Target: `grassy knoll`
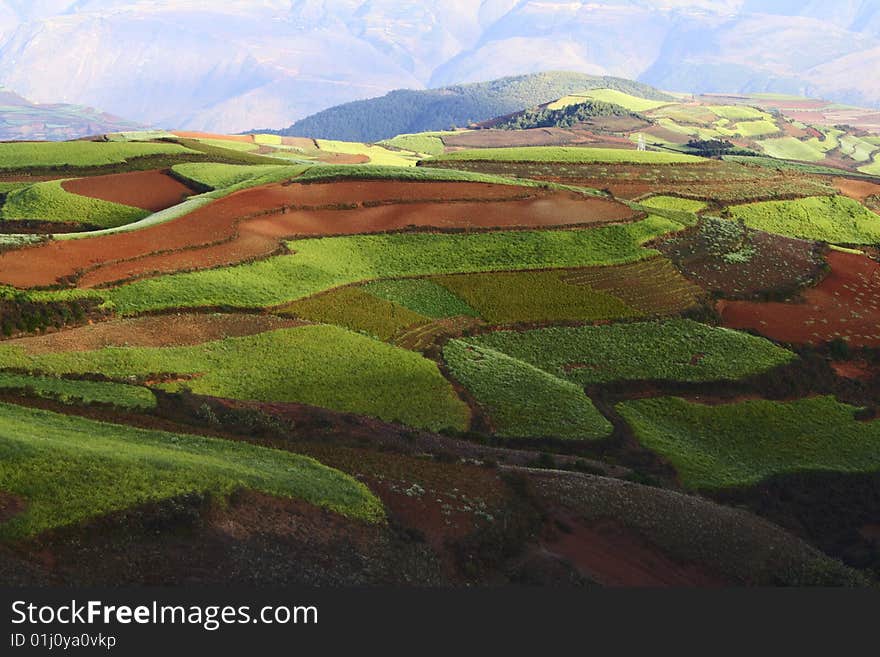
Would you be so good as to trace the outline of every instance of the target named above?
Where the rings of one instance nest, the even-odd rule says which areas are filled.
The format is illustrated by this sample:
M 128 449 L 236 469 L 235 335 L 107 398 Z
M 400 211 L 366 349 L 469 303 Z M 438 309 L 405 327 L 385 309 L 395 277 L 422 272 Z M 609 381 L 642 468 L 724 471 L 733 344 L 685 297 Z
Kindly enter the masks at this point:
M 510 438 L 523 438 L 601 439 L 610 435 L 613 426 L 598 411 L 580 387 L 571 382 L 496 350 L 473 345 L 465 340 L 454 340 L 446 344 L 444 355 L 452 373 L 472 394 L 491 419 L 497 435 Z
M 196 393 L 243 400 L 300 402 L 333 409 L 364 414 L 427 429 L 466 428 L 468 421 L 468 408 L 457 397 L 434 363 L 416 354 L 337 327 L 316 325 L 274 331 L 251 336 L 214 341 L 191 347 L 161 348 L 107 348 L 95 351 L 58 353 L 29 356 L 13 347 L 0 348 L 0 366 L 56 375 L 94 373 L 121 380 L 134 376 L 143 379 L 160 377 L 174 382 L 164 385 L 171 389 L 188 388 Z
M 306 457 L 243 443 L 196 436 L 144 430 L 0 403 L 0 490 L 24 498 L 26 509 L 0 525 L 0 536 L 8 539 L 31 536 L 49 529 L 74 524 L 100 515 L 191 492 L 208 492 L 224 495 L 241 486 L 280 496 L 297 498 L 350 516 L 376 522 L 385 516 L 380 502 L 359 481 Z
M 0 211 L 0 218 L 7 220 L 35 220 L 51 222 L 82 224 L 102 228 L 112 228 L 133 223 L 150 215 L 149 211 L 103 200 L 70 193 L 64 190 L 60 180 L 36 183 L 28 187 L 9 193 Z
M 293 302 L 279 309 L 278 313 L 311 321 L 332 324 L 371 335 L 383 340 L 388 340 L 404 328 L 423 322 L 428 322 L 429 318 L 390 300 L 384 299 L 369 293 L 362 288 L 349 286 L 336 289 Z
M 853 199 L 842 196 L 827 197 L 812 197 L 790 201 L 773 201 L 729 207 L 731 216 L 744 222 L 750 227 L 786 236 L 818 240 L 831 243 L 854 244 L 871 244 L 880 242 L 880 216 L 872 212 Z
M 522 147 L 520 148 L 500 148 L 468 149 L 446 154 L 437 158 L 438 161 L 488 161 L 511 162 L 560 162 L 583 163 L 657 164 L 698 163 L 706 161 L 696 156 L 672 153 L 656 152 L 643 152 L 632 150 L 579 147 Z
M 675 398 L 635 400 L 618 405 L 618 410 L 631 426 L 642 444 L 666 457 L 676 468 L 684 485 L 692 489 L 715 489 L 733 486 L 753 485 L 775 474 L 814 470 L 845 472 L 868 472 L 880 469 L 880 421 L 861 422 L 854 419 L 857 408 L 837 402 L 833 397 L 819 397 L 789 402 L 775 402 L 760 400 L 713 406 L 702 405 Z
M 79 167 L 100 166 L 125 162 L 129 159 L 155 155 L 177 155 L 196 154 L 194 151 L 176 143 L 105 142 L 72 141 L 74 142 L 13 142 L 0 144 L 0 169 L 16 169 L 58 167 L 66 166 Z
M 499 331 L 461 339 L 466 346 L 492 349 L 541 369 L 556 377 L 584 385 L 622 380 L 668 380 L 694 382 L 737 379 L 756 374 L 791 361 L 794 355 L 764 339 L 731 330 L 711 327 L 688 320 L 663 321 L 578 327 L 556 327 L 519 332 L 513 331 Z
M 463 272 L 571 267 L 625 263 L 656 255 L 656 251 L 642 247 L 643 243 L 655 237 L 681 229 L 681 224 L 662 218 L 650 217 L 637 223 L 571 231 L 505 231 L 469 234 L 388 234 L 295 240 L 288 245 L 295 254 L 275 257 L 253 263 L 202 271 L 169 275 L 135 282 L 101 293 L 124 315 L 165 308 L 217 306 L 244 307 L 276 306 L 335 287 L 356 282 L 387 278 Z
M 367 284 L 363 289 L 376 297 L 393 302 L 425 317 L 437 319 L 458 316 L 478 316 L 478 313 L 461 298 L 441 284 L 427 279 L 395 279 L 378 281 Z
M 147 388 L 111 382 L 72 380 L 50 377 L 31 376 L 0 372 L 0 389 L 27 391 L 36 396 L 63 402 L 67 404 L 89 404 L 94 403 L 109 404 L 128 409 L 148 409 L 156 407 L 155 395 Z

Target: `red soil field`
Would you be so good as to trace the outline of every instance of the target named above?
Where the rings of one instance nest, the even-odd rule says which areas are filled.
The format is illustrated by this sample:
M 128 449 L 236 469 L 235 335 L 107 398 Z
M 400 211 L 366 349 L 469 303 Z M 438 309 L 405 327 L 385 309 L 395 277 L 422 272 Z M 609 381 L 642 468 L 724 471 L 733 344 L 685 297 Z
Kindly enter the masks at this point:
M 404 229 L 408 227 L 467 228 L 555 226 L 617 222 L 634 218 L 632 210 L 617 202 L 602 198 L 586 198 L 572 193 L 477 183 L 414 183 L 367 181 L 305 185 L 299 184 L 275 184 L 238 192 L 170 222 L 139 231 L 71 241 L 57 241 L 0 254 L 0 281 L 18 287 L 48 286 L 81 275 L 78 284 L 85 288 L 157 273 L 226 265 L 270 255 L 282 249 L 282 240 L 288 237 L 355 234 Z
M 856 347 L 880 347 L 880 263 L 864 256 L 832 251 L 826 257 L 832 271 L 818 286 L 805 290 L 800 302 L 781 303 L 777 302 L 768 303 L 737 301 L 721 301 L 717 307 L 725 326 L 737 329 L 751 329 L 778 341 L 793 343 L 822 343 L 841 337 Z
M 97 350 L 107 347 L 146 347 L 187 346 L 230 337 L 242 337 L 280 329 L 301 326 L 305 322 L 271 315 L 179 313 L 102 322 L 47 334 L 4 341 L 3 344 L 20 348 L 31 355 L 60 352 Z
M 562 557 L 574 565 L 582 574 L 607 587 L 721 587 L 726 584 L 723 579 L 696 566 L 677 563 L 638 534 L 613 521 L 604 521 L 591 526 L 572 518 L 565 518 L 563 522 L 571 530 L 566 533 L 557 531 L 550 541 L 545 540 L 544 548 L 551 553 Z
M 211 139 L 231 141 L 247 143 L 255 143 L 252 135 L 229 135 L 191 131 L 174 131 L 170 134 L 183 138 L 196 139 Z
M 156 212 L 180 203 L 193 193 L 193 190 L 164 171 L 153 170 L 148 171 L 98 176 L 69 180 L 62 183 L 62 187 L 68 192 Z
M 864 180 L 843 179 L 835 177 L 832 182 L 838 191 L 847 196 L 861 202 L 871 196 L 880 196 L 880 184 L 874 183 Z

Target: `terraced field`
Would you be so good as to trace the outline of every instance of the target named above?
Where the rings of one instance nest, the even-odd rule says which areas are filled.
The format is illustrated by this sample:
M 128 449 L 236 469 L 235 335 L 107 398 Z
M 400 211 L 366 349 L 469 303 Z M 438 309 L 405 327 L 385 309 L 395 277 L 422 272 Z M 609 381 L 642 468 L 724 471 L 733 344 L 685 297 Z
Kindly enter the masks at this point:
M 685 486 L 694 489 L 707 489 L 751 485 L 776 474 L 817 469 L 848 472 L 871 472 L 880 468 L 880 422 L 858 422 L 855 408 L 838 402 L 832 397 L 817 397 L 793 402 L 773 402 L 762 400 L 712 406 L 691 403 L 677 398 L 664 398 L 627 402 L 617 407 L 644 445 L 668 458 L 675 467 Z
M 443 586 L 523 583 L 713 586 L 749 583 L 868 584 L 880 567 L 874 539 L 880 455 L 880 262 L 880 183 L 866 172 L 880 147 L 863 129 L 793 121 L 785 98 L 645 95 L 635 83 L 561 98 L 549 108 L 591 100 L 599 115 L 578 124 L 517 131 L 504 117 L 462 130 L 400 135 L 375 145 L 298 137 L 145 131 L 59 144 L 0 144 L 0 362 L 0 576 L 27 579 L 30 572 L 100 584 L 103 576 L 141 583 L 229 581 L 323 584 L 416 583 Z M 9 571 L 2 558 L 12 547 L 17 560 Z

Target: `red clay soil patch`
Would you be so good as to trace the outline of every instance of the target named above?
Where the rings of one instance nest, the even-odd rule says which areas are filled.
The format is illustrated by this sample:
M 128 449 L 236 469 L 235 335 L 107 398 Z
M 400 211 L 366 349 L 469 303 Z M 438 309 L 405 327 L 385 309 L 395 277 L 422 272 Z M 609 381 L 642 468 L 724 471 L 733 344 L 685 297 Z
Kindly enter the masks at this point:
M 583 575 L 605 586 L 614 587 L 721 587 L 725 582 L 696 566 L 676 563 L 638 534 L 614 521 L 608 520 L 589 525 L 566 517 L 564 522 L 566 531 L 556 530 L 550 539 L 544 541 L 544 549 L 569 561 Z
M 22 498 L 16 495 L 2 491 L 0 491 L 0 523 L 5 522 L 17 515 L 21 513 L 26 509 L 27 505 L 26 501 Z
M 834 177 L 831 182 L 840 193 L 861 202 L 872 196 L 880 196 L 880 184 L 875 183 L 863 180 L 857 180 Z
M 173 131 L 171 134 L 181 138 L 198 139 L 209 139 L 230 141 L 246 143 L 255 143 L 252 135 L 229 135 L 191 131 Z
M 146 347 L 187 346 L 230 337 L 242 337 L 280 329 L 301 326 L 303 322 L 270 315 L 185 313 L 109 321 L 75 328 L 45 335 L 35 336 L 5 341 L 5 345 L 19 347 L 29 354 L 95 350 L 107 347 Z
M 847 340 L 850 345 L 860 347 L 880 347 L 880 263 L 863 256 L 833 251 L 828 254 L 827 259 L 832 271 L 820 284 L 803 292 L 802 301 L 787 303 L 768 303 L 737 301 L 719 301 L 718 310 L 725 326 L 737 329 L 750 329 L 778 341 L 793 343 L 822 343 L 839 338 Z
M 297 184 L 276 184 L 240 191 L 175 220 L 139 231 L 71 241 L 57 241 L 0 254 L 0 281 L 18 287 L 48 286 L 85 272 L 78 282 L 81 287 L 90 287 L 152 274 L 227 265 L 278 253 L 285 238 L 379 232 L 417 226 L 444 228 L 480 228 L 578 225 L 606 223 L 633 219 L 634 213 L 626 206 L 604 198 L 585 198 L 577 194 L 479 183 L 412 183 L 367 181 L 305 185 Z
M 874 369 L 871 364 L 863 360 L 855 360 L 853 361 L 833 361 L 830 366 L 838 376 L 849 379 L 863 381 L 869 381 L 880 373 Z
M 193 193 L 192 189 L 163 171 L 155 170 L 81 178 L 62 182 L 64 190 L 71 193 L 157 212 L 180 203 Z

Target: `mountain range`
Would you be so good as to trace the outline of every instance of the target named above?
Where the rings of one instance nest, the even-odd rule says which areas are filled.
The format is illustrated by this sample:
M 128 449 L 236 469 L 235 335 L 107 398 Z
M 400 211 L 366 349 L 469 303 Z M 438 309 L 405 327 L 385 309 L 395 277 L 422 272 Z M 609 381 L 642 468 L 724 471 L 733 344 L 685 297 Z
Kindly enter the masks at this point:
M 137 122 L 158 126 L 229 132 L 260 128 L 282 128 L 324 108 L 401 89 L 426 89 L 546 70 L 566 70 L 636 79 L 667 90 L 703 92 L 776 92 L 820 96 L 847 103 L 880 106 L 880 0 L 619 0 L 582 2 L 553 0 L 253 0 L 0 0 L 0 84 L 36 102 L 90 105 Z

